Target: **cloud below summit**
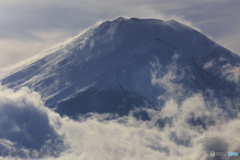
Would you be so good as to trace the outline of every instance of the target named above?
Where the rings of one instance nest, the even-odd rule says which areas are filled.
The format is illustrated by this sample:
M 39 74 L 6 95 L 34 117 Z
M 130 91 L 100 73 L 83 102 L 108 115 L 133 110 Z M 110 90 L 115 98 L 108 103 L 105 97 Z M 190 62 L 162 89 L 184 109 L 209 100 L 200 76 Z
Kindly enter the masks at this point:
M 180 159 L 207 159 L 211 150 L 220 151 L 240 151 L 240 143 L 238 138 L 240 118 L 238 114 L 237 118 L 231 119 L 217 106 L 211 106 L 208 102 L 204 100 L 201 94 L 197 94 L 185 99 L 181 105 L 177 104 L 174 99 L 169 99 L 165 104 L 161 110 L 144 109 L 132 110 L 128 116 L 118 117 L 111 114 L 104 114 L 90 113 L 86 116 L 80 116 L 78 122 L 67 117 L 61 117 L 56 113 L 43 106 L 40 96 L 26 88 L 21 89 L 15 92 L 13 90 L 1 87 L 0 94 L 0 107 L 1 121 L 0 126 L 1 130 L 6 132 L 0 132 L 0 145 L 1 151 L 23 151 L 27 152 L 33 149 L 49 151 L 56 151 L 60 153 L 58 159 L 98 159 L 102 160 L 107 159 L 135 159 L 139 160 L 146 159 L 165 159 L 169 160 Z M 146 112 L 151 119 L 146 121 L 134 118 L 133 113 L 141 110 Z M 1 156 L 0 159 L 5 159 Z

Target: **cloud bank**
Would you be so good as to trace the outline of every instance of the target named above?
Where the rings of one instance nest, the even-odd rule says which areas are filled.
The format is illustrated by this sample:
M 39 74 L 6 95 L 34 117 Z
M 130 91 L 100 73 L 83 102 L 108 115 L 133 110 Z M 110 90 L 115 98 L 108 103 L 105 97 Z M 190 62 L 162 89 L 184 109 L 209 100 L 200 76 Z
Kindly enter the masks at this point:
M 78 120 L 73 120 L 66 117 L 61 117 L 55 112 L 44 106 L 38 93 L 32 91 L 27 88 L 23 88 L 17 91 L 3 87 L 0 87 L 0 149 L 2 152 L 0 159 L 20 159 L 22 158 L 11 156 L 3 156 L 6 151 L 12 153 L 21 151 L 26 153 L 33 152 L 35 153 L 43 151 L 47 152 L 58 153 L 54 156 L 44 156 L 43 159 L 71 159 L 90 160 L 94 159 L 105 160 L 107 159 L 112 160 L 142 160 L 147 159 L 156 160 L 160 159 L 173 160 L 199 159 L 200 160 L 213 159 L 209 157 L 209 151 L 236 152 L 240 153 L 240 141 L 238 136 L 240 131 L 240 115 L 234 118 L 229 117 L 225 112 L 216 105 L 212 107 L 212 104 L 204 99 L 202 94 L 195 94 L 187 98 L 179 105 L 174 98 L 168 99 L 162 109 L 157 110 L 142 108 L 134 109 L 127 116 L 121 117 L 111 114 L 104 114 L 90 113 L 86 115 L 80 116 Z M 150 119 L 144 120 L 133 115 L 139 112 L 145 112 Z M 28 158 L 31 159 L 36 159 L 37 155 Z M 229 157 L 221 157 L 225 160 Z M 230 159 L 237 159 L 237 156 Z

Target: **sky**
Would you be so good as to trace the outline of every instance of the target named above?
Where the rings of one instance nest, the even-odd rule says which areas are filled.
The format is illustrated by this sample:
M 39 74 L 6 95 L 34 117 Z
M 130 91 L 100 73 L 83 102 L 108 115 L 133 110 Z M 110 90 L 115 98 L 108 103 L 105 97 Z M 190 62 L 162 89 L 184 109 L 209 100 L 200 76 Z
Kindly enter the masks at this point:
M 46 50 L 59 45 L 90 27 L 106 20 L 111 20 L 122 17 L 152 18 L 165 20 L 174 19 L 185 24 L 192 26 L 211 38 L 218 43 L 240 55 L 240 47 L 239 43 L 240 39 L 240 20 L 239 16 L 240 10 L 240 2 L 235 0 L 186 0 L 123 0 L 119 1 L 113 0 L 71 0 L 67 1 L 59 0 L 37 0 L 33 1 L 29 0 L 0 0 L 0 68 L 6 67 L 31 57 Z

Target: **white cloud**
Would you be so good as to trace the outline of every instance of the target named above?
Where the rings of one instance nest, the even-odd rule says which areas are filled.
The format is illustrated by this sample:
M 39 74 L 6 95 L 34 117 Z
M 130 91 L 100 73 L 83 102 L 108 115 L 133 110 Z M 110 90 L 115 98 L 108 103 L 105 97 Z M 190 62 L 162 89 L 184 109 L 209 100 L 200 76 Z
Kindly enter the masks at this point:
M 167 97 L 165 96 L 180 96 L 184 91 L 185 90 L 183 86 L 180 82 L 180 80 L 182 80 L 184 76 L 184 69 L 183 69 L 178 65 L 177 61 L 180 55 L 176 54 L 174 55 L 173 55 L 172 59 L 169 65 L 167 66 L 166 67 L 167 70 L 166 75 L 161 69 L 162 67 L 157 58 L 155 58 L 156 60 L 155 62 L 151 62 L 153 69 L 151 72 L 152 79 L 151 80 L 152 85 L 157 85 L 165 89 L 166 93 L 166 94 L 159 96 L 159 100 L 160 99 L 166 100 Z M 174 82 L 174 81 L 178 81 L 179 83 Z M 177 72 L 180 72 L 180 74 L 177 74 Z
M 48 49 L 52 48 L 55 46 L 59 45 L 71 37 L 69 35 L 66 31 L 56 29 L 51 31 L 45 32 L 32 32 L 31 34 L 34 38 L 34 40 L 28 40 L 22 41 L 24 40 L 10 39 L 0 39 L 0 50 L 1 52 L 0 57 L 1 61 L 0 68 L 3 67 L 22 61 L 33 56 L 34 54 L 32 53 L 39 53 L 47 50 Z
M 20 150 L 25 149 L 34 149 L 38 150 L 48 143 L 52 144 L 54 148 L 54 143 L 61 139 L 53 127 L 54 122 L 56 122 L 58 115 L 53 113 L 48 109 L 44 106 L 40 98 L 40 95 L 36 93 L 31 91 L 27 88 L 23 88 L 15 92 L 12 90 L 4 87 L 0 87 L 0 135 L 1 143 L 0 148 L 4 147 L 4 148 L 13 150 L 20 149 Z M 3 151 L 3 149 L 0 150 Z
M 222 74 L 225 78 L 226 77 L 227 80 L 235 82 L 237 84 L 239 84 L 240 72 L 240 66 L 239 64 L 234 66 L 230 65 L 231 64 L 227 64 L 223 66 L 222 69 Z
M 235 64 L 232 62 L 223 57 L 218 57 L 220 58 L 215 58 L 204 64 L 204 69 L 205 69 L 216 75 L 220 76 L 225 79 L 229 81 L 233 82 L 238 85 L 239 85 L 240 71 L 240 64 L 238 63 Z
M 88 116 L 81 116 L 78 121 L 73 120 L 66 117 L 61 118 L 58 114 L 43 106 L 40 96 L 26 88 L 23 88 L 15 92 L 13 90 L 1 87 L 0 92 L 0 113 L 1 117 L 0 124 L 0 147 L 2 151 L 7 150 L 14 151 L 19 150 L 29 152 L 31 148 L 41 150 L 59 151 L 61 153 L 57 159 L 75 159 L 86 160 L 97 159 L 101 160 L 112 159 L 129 159 L 135 160 L 150 159 L 154 160 L 161 159 L 172 160 L 177 159 L 181 160 L 190 159 L 199 159 L 203 160 L 208 159 L 210 150 L 219 151 L 240 151 L 240 142 L 238 137 L 240 130 L 239 124 L 240 120 L 240 115 L 234 119 L 229 119 L 222 109 L 217 106 L 211 106 L 210 103 L 204 100 L 201 94 L 196 94 L 184 100 L 182 104 L 178 104 L 173 98 L 166 102 L 162 110 L 144 109 L 145 108 L 138 109 L 146 112 L 151 119 L 146 121 L 136 119 L 130 113 L 128 116 L 118 117 L 111 114 L 88 114 Z M 59 139 L 55 143 L 51 143 L 55 139 Z M 55 159 L 52 157 L 44 157 L 47 159 Z M 5 158 L 6 159 L 11 159 L 11 155 Z M 38 142 L 38 147 L 34 141 Z

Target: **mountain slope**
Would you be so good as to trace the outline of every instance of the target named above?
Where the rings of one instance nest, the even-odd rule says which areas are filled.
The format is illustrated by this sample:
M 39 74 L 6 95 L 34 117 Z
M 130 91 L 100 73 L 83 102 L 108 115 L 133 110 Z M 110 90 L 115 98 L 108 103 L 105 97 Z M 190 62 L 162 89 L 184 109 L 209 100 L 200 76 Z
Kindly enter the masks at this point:
M 179 101 L 195 93 L 202 92 L 206 99 L 213 98 L 217 98 L 220 105 L 226 109 L 225 100 L 230 98 L 232 104 L 228 104 L 228 108 L 238 108 L 239 82 L 237 70 L 238 72 L 240 57 L 217 44 L 199 32 L 174 20 L 166 21 L 151 19 L 139 19 L 133 18 L 129 19 L 119 18 L 112 21 L 107 21 L 90 29 L 83 34 L 76 37 L 68 43 L 47 52 L 19 65 L 5 70 L 0 77 L 2 84 L 8 87 L 16 89 L 26 86 L 40 93 L 45 102 L 48 107 L 53 108 L 62 115 L 66 115 L 74 117 L 80 114 L 84 114 L 90 112 L 97 112 L 102 113 L 106 112 L 117 113 L 121 115 L 127 114 L 132 108 L 137 107 L 146 106 L 152 108 L 159 108 L 170 95 Z

